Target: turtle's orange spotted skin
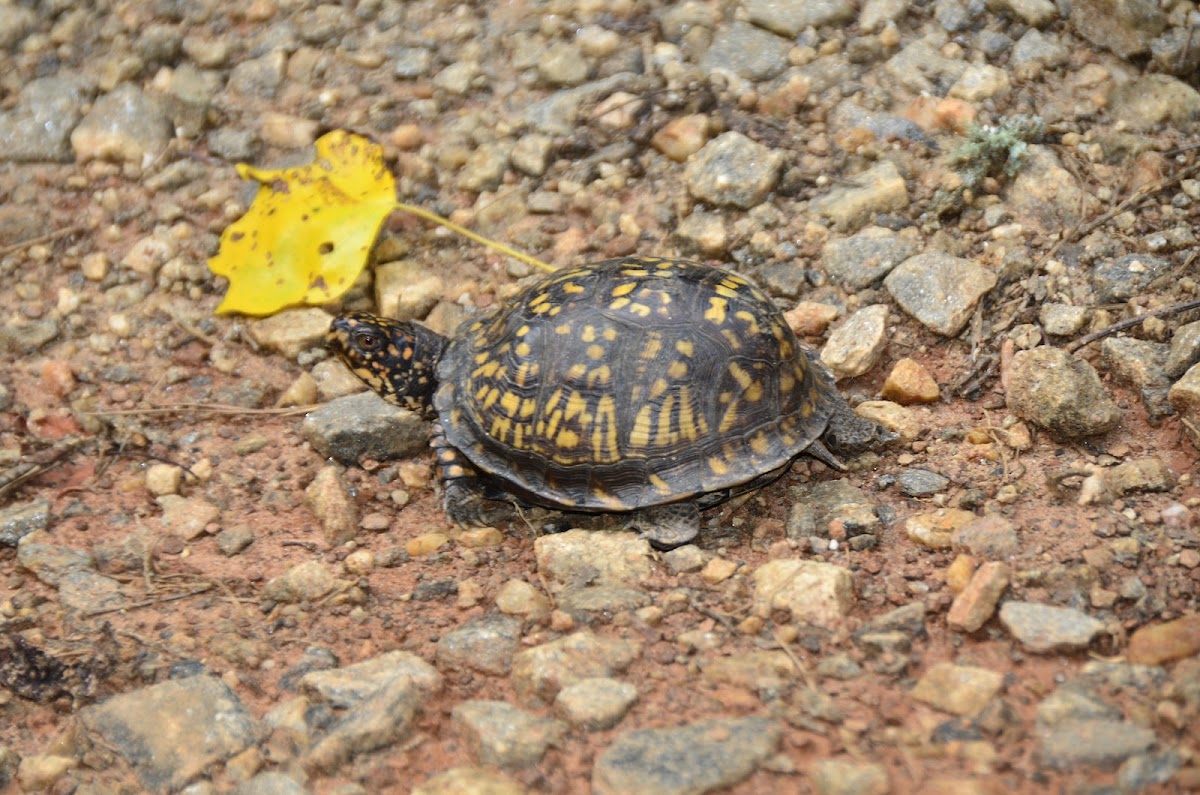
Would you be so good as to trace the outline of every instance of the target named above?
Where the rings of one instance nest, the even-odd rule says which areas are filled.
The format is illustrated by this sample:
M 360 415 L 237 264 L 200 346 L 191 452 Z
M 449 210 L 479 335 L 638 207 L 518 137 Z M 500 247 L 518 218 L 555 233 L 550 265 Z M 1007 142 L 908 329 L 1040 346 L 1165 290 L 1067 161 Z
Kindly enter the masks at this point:
M 448 442 L 480 470 L 507 482 L 514 491 L 543 504 L 583 511 L 627 511 L 737 488 L 786 465 L 824 432 L 838 396 L 830 376 L 812 360 L 766 295 L 735 273 L 681 260 L 632 257 L 561 270 L 528 288 L 508 305 L 463 327 L 449 344 L 437 368 L 433 403 Z

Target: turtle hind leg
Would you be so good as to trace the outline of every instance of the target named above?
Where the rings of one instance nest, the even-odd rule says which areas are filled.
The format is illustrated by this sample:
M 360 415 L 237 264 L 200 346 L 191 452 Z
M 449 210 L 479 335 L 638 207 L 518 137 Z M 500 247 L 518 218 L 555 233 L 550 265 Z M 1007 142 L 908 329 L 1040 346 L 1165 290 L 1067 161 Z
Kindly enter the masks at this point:
M 657 549 L 669 550 L 693 541 L 700 531 L 700 514 L 698 505 L 693 499 L 674 503 L 644 508 L 634 512 L 627 523 L 627 528 L 641 530 L 641 536 Z

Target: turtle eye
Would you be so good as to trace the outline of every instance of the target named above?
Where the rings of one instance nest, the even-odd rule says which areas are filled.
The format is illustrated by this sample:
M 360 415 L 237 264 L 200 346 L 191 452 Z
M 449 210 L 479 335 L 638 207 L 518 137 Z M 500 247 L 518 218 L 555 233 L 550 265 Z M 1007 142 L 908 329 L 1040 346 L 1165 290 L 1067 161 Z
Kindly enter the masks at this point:
M 382 345 L 382 337 L 374 331 L 362 330 L 355 334 L 355 341 L 360 348 L 366 351 L 371 352 L 379 350 Z

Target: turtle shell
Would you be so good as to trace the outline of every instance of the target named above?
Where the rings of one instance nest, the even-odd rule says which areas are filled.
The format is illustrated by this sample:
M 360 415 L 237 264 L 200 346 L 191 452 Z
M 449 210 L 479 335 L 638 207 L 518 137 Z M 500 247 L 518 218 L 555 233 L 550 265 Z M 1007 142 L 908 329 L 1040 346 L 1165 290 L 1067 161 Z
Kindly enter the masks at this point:
M 636 257 L 611 260 L 560 270 L 527 288 L 505 307 L 463 325 L 438 364 L 434 404 L 447 440 L 481 470 L 503 481 L 513 492 L 539 504 L 581 511 L 624 511 L 735 489 L 785 466 L 825 430 L 837 396 L 831 376 L 798 341 L 781 314 L 762 291 L 735 273 L 687 261 Z

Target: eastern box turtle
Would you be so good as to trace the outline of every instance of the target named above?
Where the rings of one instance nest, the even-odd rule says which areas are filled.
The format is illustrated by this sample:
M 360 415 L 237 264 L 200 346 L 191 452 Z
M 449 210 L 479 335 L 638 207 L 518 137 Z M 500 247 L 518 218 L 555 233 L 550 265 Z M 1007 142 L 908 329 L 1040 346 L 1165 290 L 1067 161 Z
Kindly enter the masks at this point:
M 879 425 L 857 416 L 836 389 L 832 377 L 800 343 L 770 299 L 747 280 L 731 272 L 683 260 L 630 257 L 559 270 L 525 289 L 511 303 L 463 325 L 452 340 L 419 325 L 354 312 L 335 319 L 329 333 L 329 345 L 371 388 L 393 403 L 437 416 L 432 440 L 444 485 L 446 513 L 459 526 L 479 525 L 486 499 L 516 500 L 569 512 L 630 512 L 630 520 L 656 547 L 669 548 L 691 541 L 699 531 L 699 510 L 775 480 L 803 452 L 843 470 L 834 452 L 857 452 L 891 437 Z

